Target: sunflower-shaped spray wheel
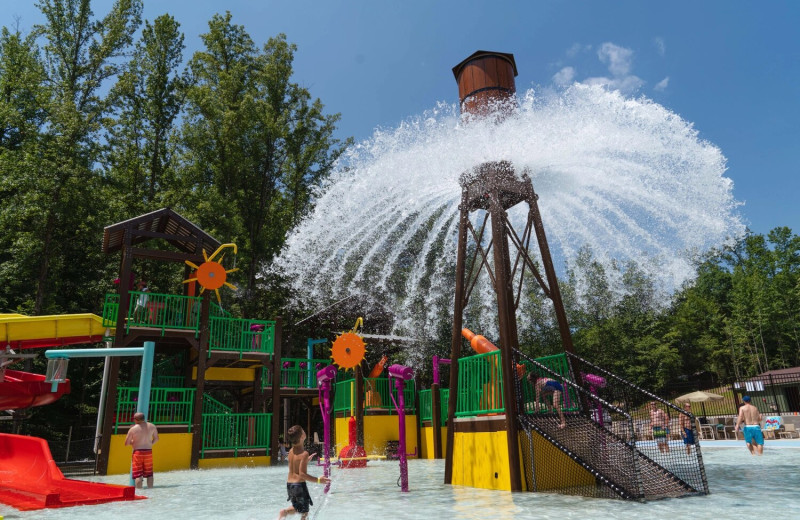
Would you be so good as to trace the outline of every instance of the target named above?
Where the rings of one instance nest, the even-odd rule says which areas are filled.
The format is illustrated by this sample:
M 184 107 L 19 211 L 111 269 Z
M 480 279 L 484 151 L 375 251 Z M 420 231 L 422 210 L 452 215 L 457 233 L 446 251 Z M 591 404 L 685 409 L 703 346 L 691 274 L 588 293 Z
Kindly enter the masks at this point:
M 359 317 L 355 325 L 351 331 L 343 333 L 337 337 L 331 348 L 331 356 L 335 364 L 343 369 L 352 369 L 359 365 L 364 358 L 366 350 L 366 345 L 361 336 L 356 332 L 360 326 L 363 326 L 363 318 Z
M 239 270 L 235 266 L 235 256 L 232 268 L 227 270 L 221 265 L 225 255 L 220 256 L 218 261 L 213 260 L 225 249 L 232 248 L 234 255 L 237 255 L 237 246 L 233 243 L 222 245 L 209 257 L 204 249 L 203 256 L 206 261 L 198 266 L 188 260 L 184 262 L 195 270 L 194 277 L 184 280 L 183 283 L 197 282 L 201 285 L 200 295 L 207 289 L 215 291 L 218 302 L 221 304 L 219 289 L 225 286 L 237 291 L 237 287 L 227 281 L 227 274 L 234 272 Z

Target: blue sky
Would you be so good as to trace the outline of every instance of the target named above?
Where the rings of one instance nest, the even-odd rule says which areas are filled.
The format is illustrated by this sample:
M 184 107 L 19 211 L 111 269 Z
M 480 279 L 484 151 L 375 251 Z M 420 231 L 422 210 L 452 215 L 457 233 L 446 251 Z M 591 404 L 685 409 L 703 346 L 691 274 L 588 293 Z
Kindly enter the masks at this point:
M 198 35 L 205 32 L 212 14 L 230 10 L 235 23 L 242 24 L 259 45 L 282 31 L 297 47 L 294 79 L 324 103 L 328 113 L 341 112 L 339 137 L 369 138 L 376 127 L 391 127 L 442 102 L 455 103 L 458 91 L 450 68 L 478 49 L 514 53 L 518 70 L 517 91 L 548 88 L 566 82 L 605 83 L 632 96 L 646 96 L 693 122 L 701 138 L 716 144 L 728 159 L 728 171 L 744 220 L 754 232 L 765 233 L 777 226 L 787 226 L 800 233 L 800 169 L 796 158 L 800 152 L 800 43 L 797 37 L 800 20 L 800 3 L 792 0 L 756 2 L 730 0 L 649 2 L 645 1 L 368 0 L 225 0 L 145 0 L 144 18 L 151 20 L 167 11 L 179 21 L 186 36 L 186 58 L 201 45 Z M 0 25 L 20 27 L 25 33 L 43 18 L 31 0 L 0 0 Z M 104 16 L 112 2 L 93 1 L 95 15 Z

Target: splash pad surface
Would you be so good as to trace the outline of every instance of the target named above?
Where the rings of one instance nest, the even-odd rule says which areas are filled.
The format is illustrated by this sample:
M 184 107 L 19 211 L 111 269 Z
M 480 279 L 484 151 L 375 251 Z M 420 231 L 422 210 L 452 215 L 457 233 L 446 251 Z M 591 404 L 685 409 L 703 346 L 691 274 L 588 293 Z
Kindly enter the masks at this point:
M 795 484 L 800 478 L 800 448 L 776 448 L 777 443 L 767 442 L 763 458 L 751 457 L 742 443 L 736 448 L 704 448 L 703 453 L 711 492 L 710 496 L 655 501 L 646 504 L 539 493 L 517 493 L 483 490 L 441 484 L 445 464 L 440 460 L 409 460 L 410 493 L 401 493 L 397 483 L 399 470 L 397 461 L 371 461 L 368 468 L 357 470 L 334 470 L 331 494 L 322 494 L 323 486 L 308 484 L 314 503 L 309 518 L 323 520 L 390 517 L 400 520 L 440 518 L 477 519 L 532 519 L 601 518 L 615 519 L 674 518 L 685 516 L 687 509 L 695 519 L 730 518 L 786 518 L 795 507 L 800 494 Z M 251 520 L 277 517 L 278 510 L 288 506 L 285 497 L 286 467 L 273 467 L 170 472 L 156 475 L 156 488 L 141 491 L 149 500 L 52 510 L 21 512 L 0 504 L 0 515 L 6 519 L 81 520 L 112 518 L 116 520 L 166 519 L 175 520 L 216 519 Z M 126 484 L 126 476 L 94 477 L 95 481 Z M 321 468 L 313 467 L 312 474 L 321 474 Z

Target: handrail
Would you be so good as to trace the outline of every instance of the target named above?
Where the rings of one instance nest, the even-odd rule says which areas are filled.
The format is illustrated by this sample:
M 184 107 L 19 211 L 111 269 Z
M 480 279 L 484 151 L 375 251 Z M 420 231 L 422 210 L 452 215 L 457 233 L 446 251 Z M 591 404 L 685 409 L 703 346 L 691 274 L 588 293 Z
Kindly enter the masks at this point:
M 235 458 L 240 450 L 265 449 L 268 455 L 270 451 L 272 413 L 204 413 L 202 417 L 203 429 L 201 455 L 203 459 L 207 450 L 233 450 Z
M 212 350 L 232 351 L 239 352 L 239 358 L 243 357 L 245 352 L 256 352 L 272 354 L 274 350 L 275 321 L 217 317 L 210 317 L 209 322 L 210 327 L 209 348 L 208 356 L 211 356 Z
M 191 433 L 193 405 L 196 388 L 162 388 L 152 387 L 150 393 L 150 397 L 147 415 L 147 420 L 155 424 L 183 424 L 188 426 Z M 138 387 L 118 387 L 117 392 L 117 404 L 114 425 L 114 434 L 118 433 L 119 427 L 133 425 L 133 416 L 136 411 L 138 402 Z
M 282 362 L 280 384 L 281 388 L 308 389 L 318 389 L 317 372 L 332 363 L 332 359 L 282 358 Z M 266 367 L 262 367 L 262 388 L 265 389 L 272 386 L 272 372 Z
M 232 408 L 231 408 L 209 395 L 204 393 L 203 396 L 203 414 L 229 414 L 233 412 Z

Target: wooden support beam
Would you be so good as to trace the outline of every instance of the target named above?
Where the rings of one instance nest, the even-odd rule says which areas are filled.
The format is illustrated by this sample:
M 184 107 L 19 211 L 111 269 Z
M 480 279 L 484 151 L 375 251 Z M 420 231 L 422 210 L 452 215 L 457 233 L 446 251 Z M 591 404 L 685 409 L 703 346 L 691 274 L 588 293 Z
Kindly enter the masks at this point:
M 192 254 L 171 252 L 170 251 L 154 250 L 138 248 L 131 248 L 131 254 L 136 258 L 141 258 L 162 261 L 169 261 L 183 263 L 187 260 L 199 265 L 205 261 L 203 257 Z
M 277 466 L 277 455 L 279 452 L 279 444 L 278 439 L 280 423 L 281 402 L 280 391 L 282 344 L 282 317 L 278 316 L 275 321 L 274 352 L 272 362 L 272 418 L 270 450 L 271 464 Z
M 210 332 L 209 325 L 210 303 L 210 291 L 203 294 L 201 302 L 200 329 L 200 338 L 197 362 L 196 390 L 194 404 L 192 424 L 192 449 L 190 463 L 191 469 L 198 469 L 200 457 L 202 449 L 203 429 L 203 396 L 205 388 L 205 382 L 206 364 L 208 353 Z

